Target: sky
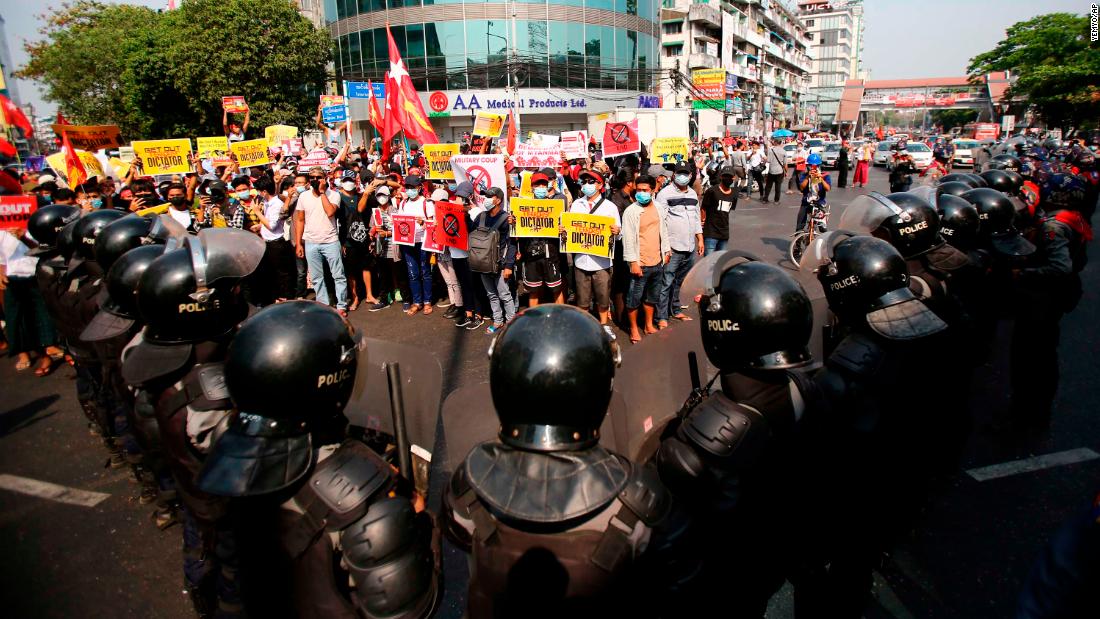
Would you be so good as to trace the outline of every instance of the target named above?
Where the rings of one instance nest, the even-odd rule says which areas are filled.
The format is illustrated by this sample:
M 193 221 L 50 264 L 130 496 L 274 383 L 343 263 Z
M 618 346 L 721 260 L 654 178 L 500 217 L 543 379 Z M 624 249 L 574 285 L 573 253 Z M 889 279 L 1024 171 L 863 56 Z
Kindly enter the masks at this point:
M 925 77 L 951 77 L 964 75 L 970 58 L 995 46 L 1008 26 L 1041 13 L 1061 11 L 1083 13 L 1088 10 L 1088 3 L 1080 0 L 906 0 L 864 0 L 866 21 L 863 66 L 871 71 L 871 79 L 899 79 Z M 20 68 L 27 60 L 22 43 L 39 39 L 40 14 L 60 4 L 62 0 L 0 0 L 0 15 L 5 20 L 8 43 L 15 65 Z M 52 115 L 57 106 L 44 100 L 42 92 L 32 83 L 20 79 L 19 88 L 23 102 L 33 104 L 37 116 Z M 167 7 L 168 0 L 118 0 L 130 4 L 143 5 L 158 9 Z

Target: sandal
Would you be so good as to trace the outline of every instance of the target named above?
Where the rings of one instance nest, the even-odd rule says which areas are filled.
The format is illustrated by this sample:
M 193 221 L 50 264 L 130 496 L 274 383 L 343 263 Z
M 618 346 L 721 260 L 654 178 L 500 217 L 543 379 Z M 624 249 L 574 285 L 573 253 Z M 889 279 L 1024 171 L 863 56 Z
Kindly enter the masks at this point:
M 630 339 L 631 344 L 636 344 L 641 343 L 642 339 L 640 335 L 636 336 L 632 335 L 631 334 Z
M 360 305 L 360 301 L 357 299 L 351 303 L 348 307 L 347 309 L 350 313 L 350 311 L 355 311 Z
M 425 315 L 429 315 L 433 313 L 433 306 L 430 304 L 425 304 L 424 308 L 423 309 L 423 314 Z
M 46 357 L 42 360 L 46 363 L 35 368 L 34 374 L 38 377 L 45 377 L 49 375 L 53 372 L 55 365 L 50 357 Z
M 672 318 L 683 321 L 692 321 L 693 319 L 685 314 L 681 313 L 677 314 L 673 314 Z
M 17 371 L 24 371 L 30 368 L 31 364 L 30 359 L 21 359 L 16 362 L 15 369 Z
M 420 304 L 412 304 L 409 309 L 405 312 L 407 316 L 412 316 L 420 311 Z

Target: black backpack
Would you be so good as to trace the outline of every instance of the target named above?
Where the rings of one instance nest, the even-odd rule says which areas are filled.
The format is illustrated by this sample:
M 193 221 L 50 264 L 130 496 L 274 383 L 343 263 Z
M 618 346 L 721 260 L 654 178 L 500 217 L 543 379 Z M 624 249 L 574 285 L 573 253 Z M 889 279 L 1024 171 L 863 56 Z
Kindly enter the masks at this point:
M 484 226 L 487 218 L 487 213 L 483 213 L 478 217 L 477 228 L 468 234 L 468 265 L 472 272 L 495 274 L 499 272 L 501 259 L 500 250 L 500 237 L 499 228 L 508 217 L 502 217 L 491 227 Z

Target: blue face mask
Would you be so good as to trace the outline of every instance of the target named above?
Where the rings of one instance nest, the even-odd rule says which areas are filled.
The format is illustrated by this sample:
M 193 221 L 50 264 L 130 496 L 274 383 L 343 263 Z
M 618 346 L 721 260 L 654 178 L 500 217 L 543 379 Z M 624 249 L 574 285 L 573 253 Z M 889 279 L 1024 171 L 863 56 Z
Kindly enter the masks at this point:
M 305 193 L 308 189 L 308 187 L 304 186 L 295 186 L 295 190 L 300 194 Z
M 415 199 L 419 194 L 419 188 L 407 188 L 405 192 L 407 198 L 411 199 Z
M 585 196 L 590 197 L 596 194 L 598 189 L 597 185 L 591 184 L 584 184 L 581 188 L 582 192 Z
M 52 203 L 52 196 L 48 195 L 44 195 L 43 198 L 45 203 L 50 204 L 48 203 Z
M 548 187 L 540 187 L 542 186 L 533 188 L 533 194 L 536 199 L 545 199 L 548 194 Z
M 643 205 L 650 203 L 651 199 L 651 194 L 648 192 L 639 191 L 635 193 L 635 198 L 638 204 Z
M 690 175 L 679 174 L 674 177 L 675 183 L 680 186 L 685 186 L 689 183 L 690 179 Z
M 448 191 L 453 193 L 454 192 L 455 192 L 457 188 L 457 184 L 453 183 L 448 183 L 447 186 Z
M 97 209 L 102 207 L 103 205 L 103 200 L 99 198 L 97 198 L 92 200 L 91 199 L 91 203 L 92 207 Z

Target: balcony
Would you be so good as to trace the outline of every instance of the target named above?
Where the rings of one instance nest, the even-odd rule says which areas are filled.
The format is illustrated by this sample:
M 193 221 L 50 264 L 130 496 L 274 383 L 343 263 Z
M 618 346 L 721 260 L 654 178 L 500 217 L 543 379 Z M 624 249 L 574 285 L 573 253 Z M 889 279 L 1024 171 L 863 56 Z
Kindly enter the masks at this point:
M 720 64 L 720 59 L 716 56 L 697 53 L 688 54 L 687 61 L 688 69 L 715 68 L 719 68 Z
M 693 4 L 689 7 L 688 16 L 689 21 L 706 23 L 721 28 L 721 11 L 718 9 L 705 4 Z

